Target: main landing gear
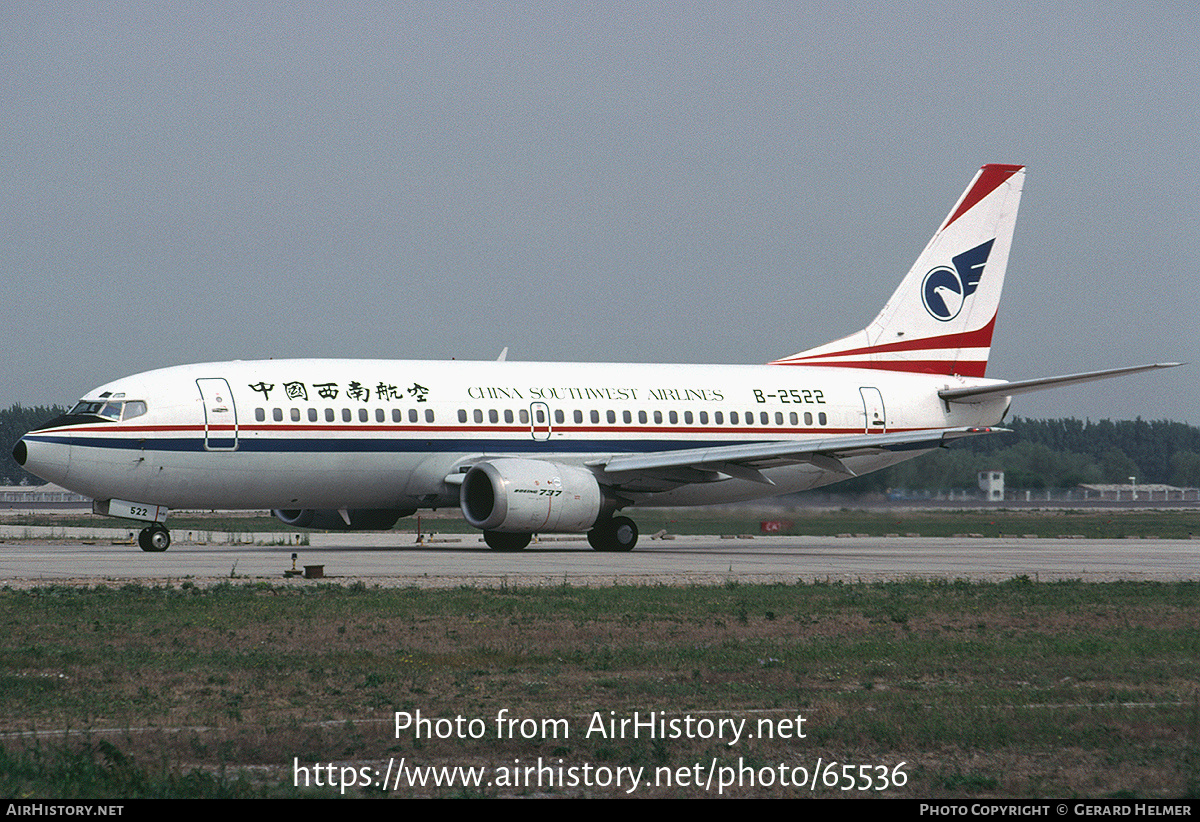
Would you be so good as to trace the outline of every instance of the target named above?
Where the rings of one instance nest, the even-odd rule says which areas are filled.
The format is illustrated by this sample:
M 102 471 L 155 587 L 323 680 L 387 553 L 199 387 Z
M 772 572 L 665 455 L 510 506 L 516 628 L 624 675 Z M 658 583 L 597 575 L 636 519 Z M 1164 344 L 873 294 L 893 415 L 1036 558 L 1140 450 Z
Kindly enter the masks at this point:
M 638 541 L 638 530 L 636 524 L 630 519 L 626 517 L 615 517 L 610 519 L 598 522 L 587 535 L 588 541 L 592 548 L 598 551 L 613 552 L 626 552 L 632 550 Z
M 141 530 L 138 537 L 138 542 L 141 549 L 146 552 L 165 552 L 171 544 L 170 532 L 163 525 L 156 523 Z
M 533 537 L 531 533 L 517 533 L 490 531 L 483 531 L 484 542 L 492 549 L 498 551 L 518 551 L 527 547 Z
M 594 550 L 606 552 L 630 552 L 636 545 L 639 534 L 636 524 L 628 517 L 615 517 L 599 521 L 587 534 L 588 542 Z M 528 533 L 515 533 L 484 530 L 483 535 L 485 542 L 492 550 L 510 552 L 522 550 L 529 545 L 532 535 Z

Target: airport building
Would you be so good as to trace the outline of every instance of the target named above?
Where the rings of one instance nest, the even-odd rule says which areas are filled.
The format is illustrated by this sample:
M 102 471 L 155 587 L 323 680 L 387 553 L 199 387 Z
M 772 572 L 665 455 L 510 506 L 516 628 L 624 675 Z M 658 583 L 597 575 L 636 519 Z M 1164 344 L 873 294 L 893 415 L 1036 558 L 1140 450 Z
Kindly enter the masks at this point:
M 1162 484 L 1126 483 L 1128 484 L 1083 484 L 1077 487 L 1083 491 L 1085 500 L 1154 502 L 1155 501 L 1200 501 L 1200 489 L 1192 488 L 1184 488 Z
M 1003 501 L 1005 497 L 1004 472 L 996 470 L 991 470 L 978 473 L 978 482 L 980 489 L 985 493 L 985 498 L 989 501 Z
M 0 486 L 0 507 L 11 508 L 58 506 L 69 507 L 90 507 L 91 499 L 53 484 L 25 486 Z

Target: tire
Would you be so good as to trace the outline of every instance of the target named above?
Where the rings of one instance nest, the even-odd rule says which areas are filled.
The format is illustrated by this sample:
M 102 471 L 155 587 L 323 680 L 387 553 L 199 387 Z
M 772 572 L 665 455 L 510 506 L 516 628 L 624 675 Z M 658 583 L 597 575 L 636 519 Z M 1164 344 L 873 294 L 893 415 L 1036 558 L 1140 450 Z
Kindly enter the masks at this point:
M 533 534 L 527 533 L 514 533 L 490 531 L 483 531 L 484 541 L 491 549 L 498 551 L 518 551 L 524 549 L 530 542 Z
M 612 551 L 627 552 L 632 550 L 637 544 L 639 533 L 636 524 L 630 519 L 626 517 L 615 517 L 612 521 L 613 545 Z
M 626 517 L 615 517 L 615 518 L 597 523 L 587 535 L 589 543 L 594 550 L 608 552 L 628 552 L 634 548 L 638 539 L 638 530 L 636 524 L 630 519 Z
M 141 549 L 146 552 L 165 552 L 171 544 L 170 532 L 163 526 L 155 523 L 139 532 L 138 542 Z
M 587 539 L 591 547 L 597 551 L 607 551 L 607 538 L 605 534 L 605 530 L 608 523 L 606 522 L 596 524 L 591 530 L 587 532 Z

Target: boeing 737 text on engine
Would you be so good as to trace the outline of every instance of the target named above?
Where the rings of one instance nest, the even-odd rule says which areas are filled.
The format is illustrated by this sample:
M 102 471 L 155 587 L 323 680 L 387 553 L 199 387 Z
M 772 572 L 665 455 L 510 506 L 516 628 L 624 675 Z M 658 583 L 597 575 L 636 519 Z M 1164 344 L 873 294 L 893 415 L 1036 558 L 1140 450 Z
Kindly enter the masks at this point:
M 164 524 L 170 508 L 272 509 L 286 524 L 323 529 L 385 529 L 419 509 L 457 505 L 493 549 L 512 550 L 526 547 L 534 533 L 585 532 L 596 550 L 629 551 L 637 541 L 636 525 L 617 511 L 641 505 L 696 505 L 733 502 L 812 489 L 899 463 L 963 437 L 996 430 L 1015 394 L 1177 364 L 1166 363 L 1015 382 L 986 379 L 985 374 L 1024 176 L 1021 165 L 984 165 L 880 313 L 866 328 L 848 337 L 758 366 L 357 360 L 280 360 L 197 364 L 156 370 L 110 382 L 85 395 L 69 413 L 26 435 L 13 450 L 17 461 L 34 474 L 94 499 L 97 512 L 149 522 L 139 537 L 144 551 L 165 551 L 171 538 Z

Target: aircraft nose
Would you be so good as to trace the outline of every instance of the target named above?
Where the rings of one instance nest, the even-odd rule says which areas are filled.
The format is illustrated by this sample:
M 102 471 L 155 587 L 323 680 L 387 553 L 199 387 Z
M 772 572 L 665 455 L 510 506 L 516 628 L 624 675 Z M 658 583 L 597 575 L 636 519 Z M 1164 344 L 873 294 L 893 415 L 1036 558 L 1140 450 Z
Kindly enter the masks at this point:
M 15 444 L 12 454 L 15 460 L 22 468 L 47 481 L 62 485 L 66 479 L 70 463 L 70 444 L 48 438 L 44 439 L 40 436 L 40 432 L 31 432 Z

